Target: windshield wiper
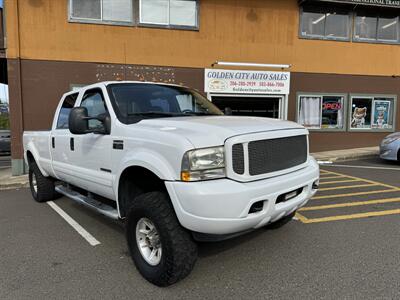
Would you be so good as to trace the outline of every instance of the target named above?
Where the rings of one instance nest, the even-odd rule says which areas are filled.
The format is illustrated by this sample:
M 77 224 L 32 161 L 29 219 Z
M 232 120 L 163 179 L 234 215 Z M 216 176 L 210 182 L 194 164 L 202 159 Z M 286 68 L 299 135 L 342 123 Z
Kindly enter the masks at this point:
M 127 113 L 127 116 L 183 116 L 183 114 L 179 113 L 165 112 L 150 111 L 146 112 L 130 113 Z
M 216 115 L 211 113 L 205 112 L 186 112 L 183 114 L 188 115 L 200 116 L 203 115 Z

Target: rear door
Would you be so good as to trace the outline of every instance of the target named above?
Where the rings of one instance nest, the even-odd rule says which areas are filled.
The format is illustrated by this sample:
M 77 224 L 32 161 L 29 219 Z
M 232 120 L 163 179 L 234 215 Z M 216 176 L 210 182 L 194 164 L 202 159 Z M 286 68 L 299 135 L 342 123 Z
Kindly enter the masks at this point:
M 73 141 L 75 154 L 77 158 L 75 165 L 76 170 L 79 175 L 81 181 L 78 186 L 111 199 L 115 198 L 112 188 L 112 171 L 111 158 L 112 140 L 111 135 L 94 133 L 89 133 L 82 135 L 73 135 Z M 94 117 L 109 112 L 104 96 L 104 94 L 101 88 L 95 88 L 84 91 L 80 106 L 87 108 L 89 117 Z M 102 128 L 102 123 L 97 120 L 89 120 L 89 129 L 92 130 Z
M 73 158 L 73 153 L 70 146 L 71 135 L 68 124 L 69 122 L 69 113 L 74 106 L 78 97 L 78 93 L 73 93 L 65 96 L 60 107 L 58 109 L 57 113 L 58 113 L 57 117 L 54 121 L 53 128 L 50 137 L 50 148 L 52 159 L 53 170 L 57 178 L 67 182 L 71 182 L 71 178 L 74 173 Z

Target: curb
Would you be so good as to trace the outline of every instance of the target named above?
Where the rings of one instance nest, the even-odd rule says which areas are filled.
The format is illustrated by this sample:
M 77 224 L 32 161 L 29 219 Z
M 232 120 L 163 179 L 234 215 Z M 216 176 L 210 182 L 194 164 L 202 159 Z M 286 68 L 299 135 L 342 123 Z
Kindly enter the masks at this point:
M 379 151 L 372 153 L 362 153 L 364 154 L 356 153 L 352 153 L 335 156 L 328 156 L 320 155 L 315 153 L 311 153 L 311 154 L 317 161 L 332 162 L 341 162 L 355 160 L 362 159 L 375 158 L 379 157 Z
M 4 181 L 5 182 L 0 182 L 0 191 L 7 190 L 16 189 L 25 188 L 29 187 L 29 181 L 27 176 L 25 175 L 26 176 L 10 177 L 6 177 L 0 178 L 0 181 Z

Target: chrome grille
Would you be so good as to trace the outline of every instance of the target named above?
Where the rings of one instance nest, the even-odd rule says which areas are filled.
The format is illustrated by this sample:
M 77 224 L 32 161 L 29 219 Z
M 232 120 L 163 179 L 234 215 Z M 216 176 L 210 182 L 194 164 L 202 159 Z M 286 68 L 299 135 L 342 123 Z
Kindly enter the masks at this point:
M 304 163 L 307 161 L 308 150 L 307 143 L 307 135 L 301 135 L 299 136 L 285 137 L 281 138 L 253 141 L 248 143 L 248 155 L 249 159 L 248 164 L 248 171 L 249 175 L 254 176 L 274 172 L 291 168 Z M 232 149 L 232 159 L 233 169 L 236 174 L 242 175 L 245 172 L 239 173 L 245 165 L 243 153 L 236 149 L 239 144 L 235 144 Z

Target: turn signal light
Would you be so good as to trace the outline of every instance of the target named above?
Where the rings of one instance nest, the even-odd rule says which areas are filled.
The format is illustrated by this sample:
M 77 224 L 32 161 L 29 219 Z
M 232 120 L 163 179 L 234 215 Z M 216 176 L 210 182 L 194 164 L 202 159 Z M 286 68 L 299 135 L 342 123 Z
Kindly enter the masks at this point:
M 182 171 L 181 174 L 181 180 L 187 182 L 188 182 L 192 179 L 191 178 L 190 172 L 186 171 Z

